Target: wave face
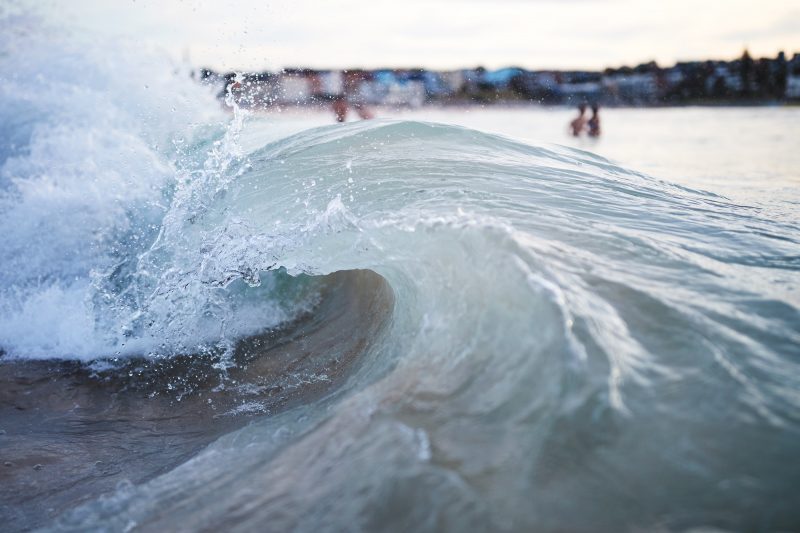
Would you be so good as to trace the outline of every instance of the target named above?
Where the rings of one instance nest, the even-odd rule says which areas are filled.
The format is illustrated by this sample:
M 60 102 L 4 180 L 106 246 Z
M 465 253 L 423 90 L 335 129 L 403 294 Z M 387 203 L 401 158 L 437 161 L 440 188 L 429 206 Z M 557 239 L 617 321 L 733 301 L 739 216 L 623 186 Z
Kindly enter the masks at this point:
M 376 330 L 339 394 L 315 399 L 279 414 L 256 417 L 248 427 L 229 433 L 180 466 L 138 485 L 122 484 L 116 491 L 66 513 L 50 526 L 56 530 L 130 529 L 305 530 L 619 530 L 707 526 L 738 529 L 800 528 L 797 451 L 800 405 L 800 259 L 797 228 L 712 194 L 682 188 L 628 170 L 589 153 L 556 146 L 539 146 L 449 125 L 379 120 L 318 128 L 267 142 L 258 141 L 268 124 L 215 114 L 210 93 L 170 74 L 173 66 L 121 50 L 91 52 L 19 34 L 5 37 L 2 69 L 15 75 L 0 79 L 0 281 L 0 343 L 6 364 L 23 359 L 101 360 L 229 352 L 241 340 L 317 310 L 321 275 L 366 269 L 380 275 L 393 293 L 388 324 Z

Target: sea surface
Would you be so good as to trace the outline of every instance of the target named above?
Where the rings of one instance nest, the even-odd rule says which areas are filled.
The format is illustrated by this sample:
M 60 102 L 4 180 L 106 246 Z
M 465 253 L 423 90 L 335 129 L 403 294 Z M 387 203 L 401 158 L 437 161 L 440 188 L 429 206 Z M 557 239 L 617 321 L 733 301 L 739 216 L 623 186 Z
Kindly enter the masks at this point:
M 566 136 L 572 109 L 525 108 L 378 110 L 379 119 L 335 125 L 326 113 L 247 113 L 232 104 L 227 110 L 181 66 L 135 48 L 87 46 L 77 38 L 37 31 L 36 22 L 21 16 L 0 29 L 0 459 L 0 522 L 9 530 L 86 531 L 569 531 L 800 530 L 800 173 L 800 108 L 603 109 L 603 134 L 596 142 Z

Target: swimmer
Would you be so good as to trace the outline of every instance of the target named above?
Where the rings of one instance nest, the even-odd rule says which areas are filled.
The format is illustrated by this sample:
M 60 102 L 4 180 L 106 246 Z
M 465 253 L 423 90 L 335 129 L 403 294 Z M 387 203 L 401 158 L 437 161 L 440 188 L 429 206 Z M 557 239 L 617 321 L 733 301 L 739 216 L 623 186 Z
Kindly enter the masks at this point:
M 599 137 L 601 133 L 600 119 L 599 114 L 599 108 L 597 104 L 593 104 L 592 107 L 592 117 L 587 121 L 588 135 L 591 137 Z
M 586 104 L 580 104 L 578 107 L 579 112 L 579 116 L 573 120 L 570 124 L 571 132 L 574 137 L 578 137 L 583 130 L 586 124 L 586 120 L 584 116 L 586 109 Z

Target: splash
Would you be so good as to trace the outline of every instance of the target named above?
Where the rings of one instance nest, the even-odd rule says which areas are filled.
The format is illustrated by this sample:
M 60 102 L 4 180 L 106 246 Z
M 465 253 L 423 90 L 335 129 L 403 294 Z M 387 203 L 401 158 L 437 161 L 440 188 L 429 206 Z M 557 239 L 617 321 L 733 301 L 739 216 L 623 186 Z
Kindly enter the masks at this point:
M 61 36 L 57 30 L 43 31 L 37 19 L 21 15 L 4 19 L 2 70 L 11 74 L 0 81 L 0 118 L 4 142 L 0 154 L 0 230 L 3 235 L 0 307 L 5 319 L 0 326 L 0 345 L 8 356 L 32 358 L 76 358 L 87 360 L 128 355 L 162 355 L 230 348 L 234 338 L 289 319 L 288 309 L 268 300 L 269 281 L 260 296 L 238 301 L 240 315 L 228 319 L 215 315 L 214 308 L 231 303 L 206 285 L 225 286 L 238 277 L 248 277 L 250 285 L 261 282 L 257 272 L 210 280 L 197 273 L 208 265 L 180 263 L 186 251 L 180 235 L 183 224 L 194 219 L 247 166 L 237 142 L 246 115 L 233 104 L 233 121 L 219 110 L 209 89 L 192 82 L 186 70 L 159 57 L 111 45 L 98 47 Z

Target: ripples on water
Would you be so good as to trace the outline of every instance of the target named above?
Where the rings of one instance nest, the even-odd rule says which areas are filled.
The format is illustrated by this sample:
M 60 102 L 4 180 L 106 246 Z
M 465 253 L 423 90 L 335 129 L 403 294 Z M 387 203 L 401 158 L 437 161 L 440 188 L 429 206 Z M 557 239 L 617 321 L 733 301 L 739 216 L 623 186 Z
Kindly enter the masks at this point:
M 130 86 L 101 51 L 89 51 L 17 34 L 5 37 L 0 100 L 4 144 L 0 153 L 0 301 L 4 383 L 4 439 L 14 455 L 0 511 L 16 527 L 49 523 L 53 530 L 119 529 L 426 530 L 612 530 L 665 528 L 797 529 L 800 469 L 797 463 L 800 335 L 797 291 L 800 250 L 796 226 L 720 196 L 653 179 L 578 149 L 533 144 L 464 128 L 424 122 L 382 120 L 317 128 L 268 142 L 255 142 L 242 115 L 216 115 L 208 92 L 166 74 L 166 66 L 119 50 L 112 56 L 147 85 Z M 95 449 L 109 451 L 92 471 L 80 470 Z M 18 87 L 46 70 L 48 75 L 36 93 Z M 52 490 L 73 480 L 80 471 L 81 491 Z M 92 439 L 79 463 L 64 458 Z M 45 451 L 51 453 L 35 469 L 22 466 Z M 25 413 L 47 413 L 31 430 Z

